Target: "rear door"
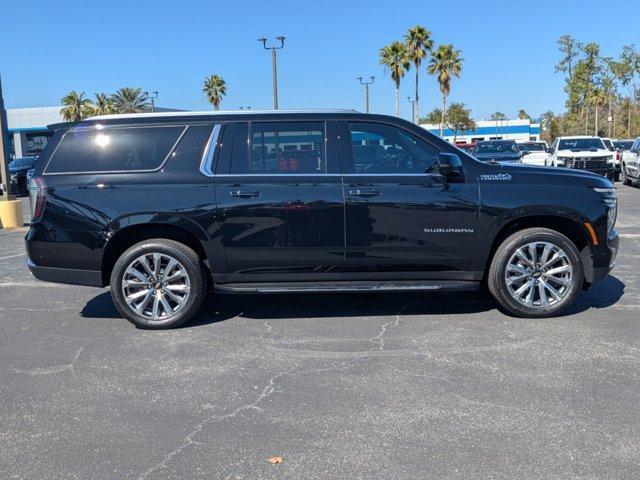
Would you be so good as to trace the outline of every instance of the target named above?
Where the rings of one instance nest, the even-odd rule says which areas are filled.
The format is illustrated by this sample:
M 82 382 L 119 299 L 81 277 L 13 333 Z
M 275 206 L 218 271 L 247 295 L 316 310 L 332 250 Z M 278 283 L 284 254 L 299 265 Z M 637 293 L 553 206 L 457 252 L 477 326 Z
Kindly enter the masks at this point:
M 344 202 L 337 150 L 335 122 L 310 120 L 285 122 L 275 121 L 239 122 L 229 126 L 233 133 L 232 145 L 225 138 L 223 150 L 231 153 L 219 161 L 215 179 L 215 188 L 221 224 L 221 237 L 229 272 L 220 280 L 228 282 L 256 282 L 330 280 L 339 280 L 344 260 Z
M 456 183 L 448 182 L 438 171 L 437 159 L 440 152 L 438 148 L 411 132 L 395 125 L 369 122 L 357 123 L 341 122 L 340 137 L 346 140 L 342 144 L 346 217 L 346 240 L 345 279 L 441 279 L 470 280 L 475 275 L 468 272 L 474 255 L 478 206 L 478 185 L 472 181 L 468 183 L 462 178 Z

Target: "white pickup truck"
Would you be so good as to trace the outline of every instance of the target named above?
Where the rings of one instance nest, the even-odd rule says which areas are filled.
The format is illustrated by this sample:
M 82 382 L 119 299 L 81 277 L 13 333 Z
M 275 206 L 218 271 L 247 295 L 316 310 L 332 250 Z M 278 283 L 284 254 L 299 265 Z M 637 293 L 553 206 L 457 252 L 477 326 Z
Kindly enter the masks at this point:
M 623 152 L 621 162 L 621 179 L 624 185 L 630 185 L 635 182 L 636 186 L 639 186 L 639 174 L 640 152 L 640 136 L 634 142 L 630 149 Z
M 567 136 L 556 138 L 549 150 L 551 166 L 583 170 L 589 171 L 613 179 L 614 174 L 613 157 L 613 153 L 606 148 L 600 137 L 592 136 Z
M 531 141 L 529 142 L 517 143 L 518 150 L 522 153 L 522 163 L 527 164 L 545 166 L 549 165 L 549 155 L 547 152 L 548 146 L 545 141 L 539 141 L 535 142 Z

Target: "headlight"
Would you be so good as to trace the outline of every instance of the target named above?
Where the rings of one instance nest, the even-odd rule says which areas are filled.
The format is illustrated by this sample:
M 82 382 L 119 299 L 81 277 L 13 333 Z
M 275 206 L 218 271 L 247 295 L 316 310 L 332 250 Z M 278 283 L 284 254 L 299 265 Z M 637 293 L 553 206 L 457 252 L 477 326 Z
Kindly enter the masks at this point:
M 17 183 L 18 181 L 17 174 L 13 174 L 15 175 L 10 175 L 10 182 L 13 183 Z
M 603 201 L 608 207 L 607 216 L 607 234 L 610 234 L 614 227 L 617 219 L 617 200 L 615 188 L 593 188 L 594 191 L 600 195 Z
M 571 157 L 557 157 L 558 165 L 565 165 L 568 160 L 570 160 Z

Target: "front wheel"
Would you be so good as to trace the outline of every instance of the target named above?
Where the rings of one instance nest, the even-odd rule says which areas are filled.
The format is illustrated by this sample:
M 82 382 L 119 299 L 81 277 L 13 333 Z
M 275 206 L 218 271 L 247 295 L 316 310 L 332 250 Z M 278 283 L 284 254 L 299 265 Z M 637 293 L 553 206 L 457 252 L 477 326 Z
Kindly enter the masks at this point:
M 501 306 L 511 314 L 521 317 L 536 318 L 556 316 L 574 303 L 580 292 L 584 277 L 582 260 L 574 243 L 565 236 L 556 231 L 544 228 L 531 228 L 514 233 L 501 244 L 493 257 L 488 276 L 488 286 L 491 293 Z
M 156 329 L 177 327 L 190 319 L 201 306 L 207 291 L 207 271 L 197 254 L 190 248 L 181 243 L 165 239 L 151 239 L 139 243 L 131 247 L 122 254 L 114 266 L 110 280 L 111 292 L 114 303 L 121 315 L 139 327 Z

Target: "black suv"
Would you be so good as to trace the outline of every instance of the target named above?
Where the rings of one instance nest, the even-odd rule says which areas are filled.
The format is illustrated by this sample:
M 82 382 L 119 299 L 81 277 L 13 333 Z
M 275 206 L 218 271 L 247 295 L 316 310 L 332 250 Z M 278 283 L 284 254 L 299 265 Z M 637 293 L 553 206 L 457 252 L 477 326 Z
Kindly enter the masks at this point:
M 43 280 L 110 288 L 119 313 L 137 325 L 154 328 L 179 326 L 197 312 L 208 290 L 248 293 L 419 290 L 475 290 L 485 281 L 500 305 L 513 314 L 532 318 L 556 315 L 574 302 L 582 287 L 605 277 L 613 266 L 618 245 L 615 192 L 609 180 L 590 173 L 519 165 L 482 163 L 416 125 L 397 118 L 346 111 L 248 112 L 228 113 L 170 113 L 104 116 L 59 126 L 42 155 L 30 185 L 33 220 L 26 238 L 28 265 L 35 277 Z

